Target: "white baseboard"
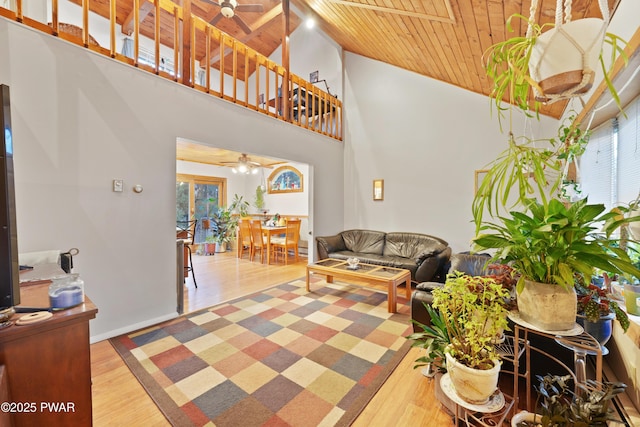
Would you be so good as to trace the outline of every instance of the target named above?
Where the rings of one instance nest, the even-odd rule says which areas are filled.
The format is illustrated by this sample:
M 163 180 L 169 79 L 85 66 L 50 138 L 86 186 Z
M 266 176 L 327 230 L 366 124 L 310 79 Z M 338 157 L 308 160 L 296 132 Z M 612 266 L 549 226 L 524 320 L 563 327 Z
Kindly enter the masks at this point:
M 145 321 L 130 325 L 117 329 L 113 330 L 94 336 L 90 336 L 90 344 L 92 344 L 114 337 L 121 335 L 140 329 L 155 325 L 156 324 L 170 320 L 172 320 L 180 315 L 176 312 L 169 314 L 152 319 L 149 319 Z

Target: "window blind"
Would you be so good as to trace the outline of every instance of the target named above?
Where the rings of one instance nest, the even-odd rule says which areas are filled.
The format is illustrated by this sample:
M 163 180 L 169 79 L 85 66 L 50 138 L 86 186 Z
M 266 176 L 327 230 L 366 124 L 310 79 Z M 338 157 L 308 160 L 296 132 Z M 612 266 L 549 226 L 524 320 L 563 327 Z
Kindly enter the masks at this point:
M 618 148 L 617 193 L 619 204 L 627 204 L 637 198 L 640 192 L 640 97 L 638 97 L 625 108 L 626 116 L 622 115 L 618 118 Z
M 592 131 L 590 139 L 585 151 L 581 157 L 579 163 L 580 180 L 583 197 L 588 197 L 589 204 L 602 203 L 608 208 L 611 208 L 613 204 L 612 197 L 612 189 L 615 182 L 613 178 L 614 166 L 614 121 L 610 120 Z

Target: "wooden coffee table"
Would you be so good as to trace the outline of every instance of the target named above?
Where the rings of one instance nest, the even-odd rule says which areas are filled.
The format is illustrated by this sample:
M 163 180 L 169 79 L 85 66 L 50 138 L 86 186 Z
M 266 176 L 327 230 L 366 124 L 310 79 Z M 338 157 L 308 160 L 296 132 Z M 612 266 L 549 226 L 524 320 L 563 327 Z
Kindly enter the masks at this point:
M 388 289 L 388 310 L 391 314 L 397 312 L 397 286 L 404 282 L 406 287 L 406 298 L 410 300 L 411 294 L 411 274 L 409 270 L 383 266 L 368 264 L 360 262 L 357 269 L 351 269 L 345 260 L 327 258 L 308 265 L 306 275 L 306 290 L 310 292 L 310 273 L 325 275 L 327 283 L 333 283 L 334 278 L 347 281 L 354 279 L 370 284 L 377 285 L 387 285 Z

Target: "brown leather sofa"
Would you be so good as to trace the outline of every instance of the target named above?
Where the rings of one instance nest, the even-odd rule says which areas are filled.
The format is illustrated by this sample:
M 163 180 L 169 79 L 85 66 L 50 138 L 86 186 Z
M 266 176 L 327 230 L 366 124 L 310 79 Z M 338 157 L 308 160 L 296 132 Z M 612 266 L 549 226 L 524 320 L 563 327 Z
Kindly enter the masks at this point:
M 316 237 L 318 259 L 333 258 L 346 260 L 351 257 L 357 257 L 361 262 L 410 270 L 412 281 L 421 282 L 436 280 L 436 276 L 448 259 L 451 253 L 451 249 L 446 241 L 436 237 L 424 234 L 405 232 L 385 232 L 369 230 L 354 229 L 343 231 L 334 236 Z

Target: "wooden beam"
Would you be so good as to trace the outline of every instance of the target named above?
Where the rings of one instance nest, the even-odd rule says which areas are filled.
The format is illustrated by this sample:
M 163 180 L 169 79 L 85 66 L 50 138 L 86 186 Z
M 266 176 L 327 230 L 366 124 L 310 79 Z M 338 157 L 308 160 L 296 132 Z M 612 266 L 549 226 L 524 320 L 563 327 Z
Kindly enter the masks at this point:
M 270 23 L 281 15 L 283 11 L 282 4 L 279 4 L 263 14 L 262 14 L 260 18 L 250 25 L 251 32 L 238 39 L 240 42 L 246 45 L 250 40 L 259 35 L 259 30 Z M 217 45 L 210 53 L 208 63 L 212 65 L 220 60 L 220 50 Z M 204 68 L 207 63 L 205 58 L 200 59 L 200 66 Z M 230 54 L 230 49 L 225 49 L 224 55 Z
M 590 120 L 588 118 L 594 110 L 599 102 L 605 97 L 611 97 L 606 83 L 603 79 L 597 88 L 595 88 L 592 95 L 576 118 L 576 123 L 580 123 L 582 128 L 585 128 Z M 628 43 L 624 51 L 630 62 L 636 55 L 640 55 L 640 28 L 638 28 Z M 626 69 L 624 59 L 620 55 L 617 59 L 613 67 L 611 80 L 613 81 Z M 616 110 L 612 117 L 620 111 Z M 598 122 L 602 122 L 607 119 L 602 119 Z
M 130 14 L 124 19 L 122 26 L 122 33 L 130 36 L 133 32 L 135 11 L 133 9 Z M 140 7 L 139 16 L 139 22 L 142 22 L 154 8 L 154 6 L 149 0 L 144 0 Z

